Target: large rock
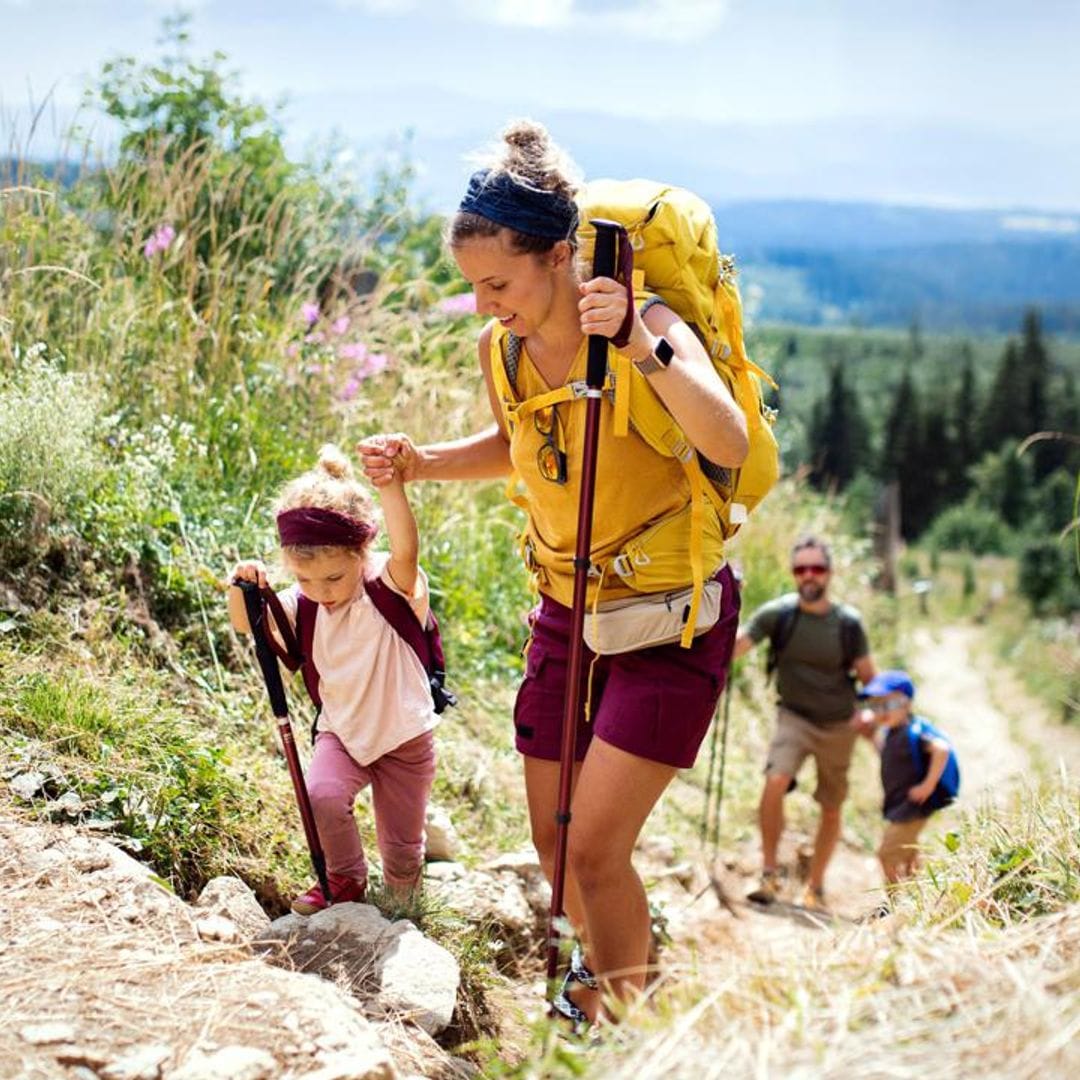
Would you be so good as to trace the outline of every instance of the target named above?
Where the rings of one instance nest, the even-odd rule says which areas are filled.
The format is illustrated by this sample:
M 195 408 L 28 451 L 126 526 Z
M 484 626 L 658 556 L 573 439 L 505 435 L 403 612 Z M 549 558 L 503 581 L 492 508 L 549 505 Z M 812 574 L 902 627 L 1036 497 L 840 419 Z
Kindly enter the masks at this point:
M 194 904 L 200 920 L 206 916 L 216 916 L 226 919 L 235 926 L 238 932 L 237 940 L 249 941 L 263 933 L 270 924 L 270 920 L 247 885 L 238 878 L 230 876 L 220 876 L 209 881 Z
M 149 871 L 104 841 L 53 826 L 33 826 L 5 820 L 0 805 L 0 886 L 9 902 L 9 918 L 0 937 L 0 977 L 16 988 L 4 996 L 5 1024 L 0 1025 L 0 1076 L 95 1076 L 112 1080 L 256 1080 L 312 1074 L 326 1080 L 393 1080 L 397 1076 L 392 1057 L 356 999 L 318 977 L 268 965 L 245 949 L 205 943 L 194 930 L 199 915 L 153 879 Z M 15 992 L 32 972 L 34 993 Z M 203 911 L 201 918 L 230 922 L 225 916 Z
M 534 936 L 536 919 L 521 881 L 513 874 L 497 874 L 463 870 L 458 875 L 441 880 L 429 881 L 428 888 L 444 904 L 471 922 L 493 926 L 501 934 L 516 944 L 526 943 Z
M 512 874 L 521 882 L 525 897 L 536 918 L 542 922 L 546 921 L 551 905 L 551 889 L 534 849 L 530 848 L 514 852 L 504 853 L 483 864 L 482 870 L 498 875 Z
M 267 950 L 267 957 L 278 964 L 290 964 L 303 971 L 315 973 L 346 987 L 364 1002 L 365 1009 L 374 1016 L 391 1014 L 414 1023 L 433 1036 L 451 1023 L 460 977 L 459 965 L 448 951 L 425 937 L 410 921 L 389 922 L 373 905 L 342 902 L 312 916 L 289 915 L 274 921 L 260 937 L 257 946 L 278 946 Z

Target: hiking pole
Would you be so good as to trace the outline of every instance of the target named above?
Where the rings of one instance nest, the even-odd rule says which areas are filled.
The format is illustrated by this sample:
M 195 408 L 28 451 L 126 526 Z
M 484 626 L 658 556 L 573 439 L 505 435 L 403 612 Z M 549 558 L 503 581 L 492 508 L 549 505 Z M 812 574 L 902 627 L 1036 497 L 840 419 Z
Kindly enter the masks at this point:
M 584 646 L 583 633 L 591 543 L 592 523 L 602 390 L 607 370 L 609 339 L 601 335 L 590 335 L 588 341 L 586 406 L 582 468 L 574 564 L 574 578 L 567 677 L 562 721 L 556 828 L 555 862 L 552 880 L 552 896 L 548 932 L 547 979 L 552 990 L 558 966 L 559 933 L 556 922 L 562 917 L 573 770 L 579 717 L 582 708 L 581 679 Z M 596 235 L 592 272 L 594 277 L 613 277 L 615 272 L 616 243 L 621 227 L 612 221 L 593 219 Z
M 716 790 L 715 807 L 710 834 L 711 854 L 714 863 L 718 852 L 726 759 L 726 752 L 733 682 L 732 678 L 733 668 L 729 665 L 724 696 L 721 745 L 719 776 Z
M 250 629 L 254 640 L 256 655 L 270 699 L 272 711 L 277 721 L 279 734 L 300 814 L 313 868 L 327 905 L 333 904 L 326 869 L 326 865 L 288 714 L 287 700 L 276 656 L 269 641 L 269 631 L 266 625 L 266 612 L 258 585 L 247 581 L 235 581 L 242 591 Z

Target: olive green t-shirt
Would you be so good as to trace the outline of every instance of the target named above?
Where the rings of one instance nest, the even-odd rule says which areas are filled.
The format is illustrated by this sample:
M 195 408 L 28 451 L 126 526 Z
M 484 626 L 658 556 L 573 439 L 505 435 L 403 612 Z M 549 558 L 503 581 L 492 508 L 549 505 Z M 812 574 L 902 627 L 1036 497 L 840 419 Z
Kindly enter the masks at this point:
M 780 654 L 776 672 L 779 702 L 784 707 L 816 723 L 831 723 L 848 720 L 854 711 L 856 700 L 855 688 L 843 667 L 843 649 L 841 633 L 841 610 L 857 624 L 855 659 L 869 654 L 869 644 L 858 613 L 850 607 L 833 604 L 827 614 L 821 615 L 800 611 L 788 642 Z M 797 603 L 797 594 L 790 594 L 762 605 L 752 616 L 746 631 L 754 643 L 769 639 L 783 610 Z

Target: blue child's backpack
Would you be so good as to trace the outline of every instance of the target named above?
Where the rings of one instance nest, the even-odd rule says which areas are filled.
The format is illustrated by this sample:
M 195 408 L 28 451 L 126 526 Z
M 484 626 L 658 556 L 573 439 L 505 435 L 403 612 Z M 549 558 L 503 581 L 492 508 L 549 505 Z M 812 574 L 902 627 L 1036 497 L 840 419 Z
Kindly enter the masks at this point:
M 923 806 L 931 810 L 938 810 L 954 802 L 960 791 L 960 773 L 957 755 L 950 739 L 926 719 L 920 716 L 914 716 L 909 723 L 908 728 L 909 749 L 917 769 L 924 775 L 929 766 L 929 759 L 922 747 L 922 739 L 940 739 L 949 745 L 949 756 L 944 770 L 935 790 Z

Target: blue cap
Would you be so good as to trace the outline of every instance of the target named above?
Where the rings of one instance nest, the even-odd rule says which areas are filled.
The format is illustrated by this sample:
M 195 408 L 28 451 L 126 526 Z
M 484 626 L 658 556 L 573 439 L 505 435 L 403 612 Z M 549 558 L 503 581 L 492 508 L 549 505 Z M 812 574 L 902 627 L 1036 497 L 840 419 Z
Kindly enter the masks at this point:
M 862 698 L 875 697 L 884 697 L 891 694 L 900 693 L 911 699 L 915 692 L 913 682 L 904 670 L 887 670 L 877 674 L 871 681 L 864 686 L 858 696 Z

